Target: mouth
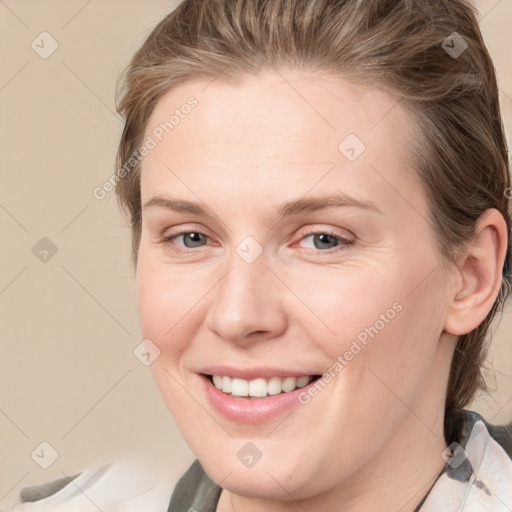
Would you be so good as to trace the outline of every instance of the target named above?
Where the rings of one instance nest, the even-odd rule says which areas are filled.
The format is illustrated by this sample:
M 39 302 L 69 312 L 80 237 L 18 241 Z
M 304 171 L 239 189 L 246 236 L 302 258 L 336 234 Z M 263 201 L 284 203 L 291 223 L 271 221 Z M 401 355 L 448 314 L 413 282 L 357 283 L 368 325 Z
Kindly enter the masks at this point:
M 305 375 L 297 377 L 292 376 L 284 377 L 275 376 L 269 377 L 259 377 L 249 380 L 241 378 L 224 375 L 219 375 L 201 374 L 217 389 L 226 395 L 232 397 L 251 399 L 255 400 L 267 397 L 289 393 L 306 386 L 319 379 L 322 375 Z
M 196 374 L 202 383 L 202 392 L 214 411 L 225 418 L 235 423 L 256 424 L 264 424 L 275 419 L 282 417 L 291 409 L 304 408 L 306 403 L 301 399 L 303 395 L 308 393 L 311 387 L 316 385 L 322 374 L 304 372 L 274 367 L 252 367 L 216 365 L 203 368 Z

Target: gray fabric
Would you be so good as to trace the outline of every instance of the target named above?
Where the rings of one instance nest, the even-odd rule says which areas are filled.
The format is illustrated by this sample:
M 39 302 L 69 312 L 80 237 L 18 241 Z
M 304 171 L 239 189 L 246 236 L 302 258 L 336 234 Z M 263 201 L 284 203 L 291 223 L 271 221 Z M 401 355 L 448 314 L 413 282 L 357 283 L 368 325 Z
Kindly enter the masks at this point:
M 215 512 L 216 507 L 221 494 L 222 488 L 212 481 L 205 472 L 198 460 L 196 459 L 177 483 L 172 495 L 167 512 L 186 512 L 192 509 L 197 512 Z
M 20 499 L 22 503 L 27 502 L 35 502 L 46 498 L 54 494 L 63 488 L 73 480 L 78 477 L 81 473 L 68 477 L 62 477 L 52 481 L 37 485 L 33 485 L 22 488 L 19 493 Z
M 486 425 L 490 435 L 500 444 L 511 459 L 512 459 L 512 422 L 506 425 L 500 426 L 489 424 L 482 419 Z

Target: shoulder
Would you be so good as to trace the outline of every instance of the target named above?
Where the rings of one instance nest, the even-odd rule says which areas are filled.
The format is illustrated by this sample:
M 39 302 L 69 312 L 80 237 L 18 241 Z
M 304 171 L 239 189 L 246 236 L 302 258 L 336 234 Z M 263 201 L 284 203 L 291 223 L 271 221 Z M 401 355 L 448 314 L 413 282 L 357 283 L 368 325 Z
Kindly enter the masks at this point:
M 460 440 L 462 445 L 470 438 L 478 422 L 482 422 L 485 427 L 486 433 L 485 437 L 491 439 L 498 444 L 508 457 L 512 460 L 512 422 L 502 425 L 496 425 L 489 422 L 477 412 L 465 409 L 460 409 L 450 412 L 449 420 L 451 426 L 448 429 L 453 440 Z
M 446 464 L 440 476 L 429 492 L 420 512 L 432 512 L 443 509 L 448 512 L 463 510 L 468 512 L 497 511 L 509 512 L 512 508 L 512 424 L 502 425 L 492 425 L 476 412 L 467 410 L 460 410 L 451 416 L 451 432 L 454 436 L 447 450 Z
M 26 486 L 21 489 L 13 506 L 4 512 L 96 512 L 145 510 L 145 512 L 167 510 L 173 489 L 173 479 L 167 475 L 159 474 L 146 464 L 127 459 L 121 459 L 111 463 L 97 465 L 78 472 L 42 483 Z
M 39 501 L 55 494 L 82 474 L 80 473 L 68 477 L 64 477 L 40 484 L 32 485 L 22 488 L 19 493 L 19 501 L 23 503 Z
M 512 422 L 505 425 L 495 425 L 485 422 L 488 431 L 492 438 L 500 445 L 510 458 L 512 460 Z
M 5 512 L 20 512 L 39 511 L 43 512 L 53 510 L 66 510 L 65 505 L 80 501 L 76 491 L 83 490 L 84 494 L 96 490 L 100 487 L 105 474 L 107 473 L 111 465 L 96 466 L 77 473 L 67 476 L 60 477 L 46 482 L 29 485 L 22 488 L 19 492 L 15 504 Z

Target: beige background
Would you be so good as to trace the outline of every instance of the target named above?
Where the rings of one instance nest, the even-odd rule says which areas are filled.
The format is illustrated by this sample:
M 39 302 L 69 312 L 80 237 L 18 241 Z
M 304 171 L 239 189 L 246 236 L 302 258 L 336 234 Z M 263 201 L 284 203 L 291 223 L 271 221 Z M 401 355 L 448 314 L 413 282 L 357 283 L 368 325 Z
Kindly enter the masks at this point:
M 1 253 L 0 294 L 1 319 L 0 402 L 0 508 L 12 503 L 20 487 L 75 473 L 101 461 L 112 461 L 122 454 L 135 451 L 169 471 L 169 480 L 175 480 L 194 459 L 161 400 L 150 373 L 132 354 L 141 340 L 135 298 L 134 278 L 129 259 L 129 235 L 111 192 L 103 201 L 93 198 L 92 189 L 103 184 L 114 172 L 114 156 L 123 125 L 114 112 L 114 86 L 117 74 L 154 25 L 175 6 L 175 1 L 64 1 L 0 0 L 0 135 L 2 155 L 0 199 Z M 502 107 L 509 140 L 512 132 L 512 73 L 511 44 L 512 0 L 478 0 L 484 36 L 499 71 Z M 497 330 L 491 355 L 494 371 L 489 374 L 490 383 L 500 390 L 491 397 L 478 400 L 472 407 L 497 424 L 512 419 L 512 314 L 509 306 Z M 51 444 L 60 456 L 48 469 L 41 469 L 31 456 L 43 440 Z M 30 45 L 45 30 L 58 42 L 58 49 L 45 60 Z M 31 250 L 45 236 L 57 247 L 57 253 L 42 263 Z M 45 49 L 50 48 L 50 39 L 45 39 Z

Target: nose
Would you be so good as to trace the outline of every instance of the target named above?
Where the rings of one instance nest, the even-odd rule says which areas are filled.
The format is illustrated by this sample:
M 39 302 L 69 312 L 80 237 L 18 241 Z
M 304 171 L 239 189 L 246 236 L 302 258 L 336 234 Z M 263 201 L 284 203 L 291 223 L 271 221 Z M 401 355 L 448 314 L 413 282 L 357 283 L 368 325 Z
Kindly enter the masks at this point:
M 234 344 L 243 346 L 270 339 L 280 336 L 287 329 L 287 317 L 282 299 L 285 287 L 268 267 L 263 253 L 256 261 L 248 263 L 235 253 L 228 270 L 213 289 L 213 300 L 206 316 L 206 326 L 218 336 Z

